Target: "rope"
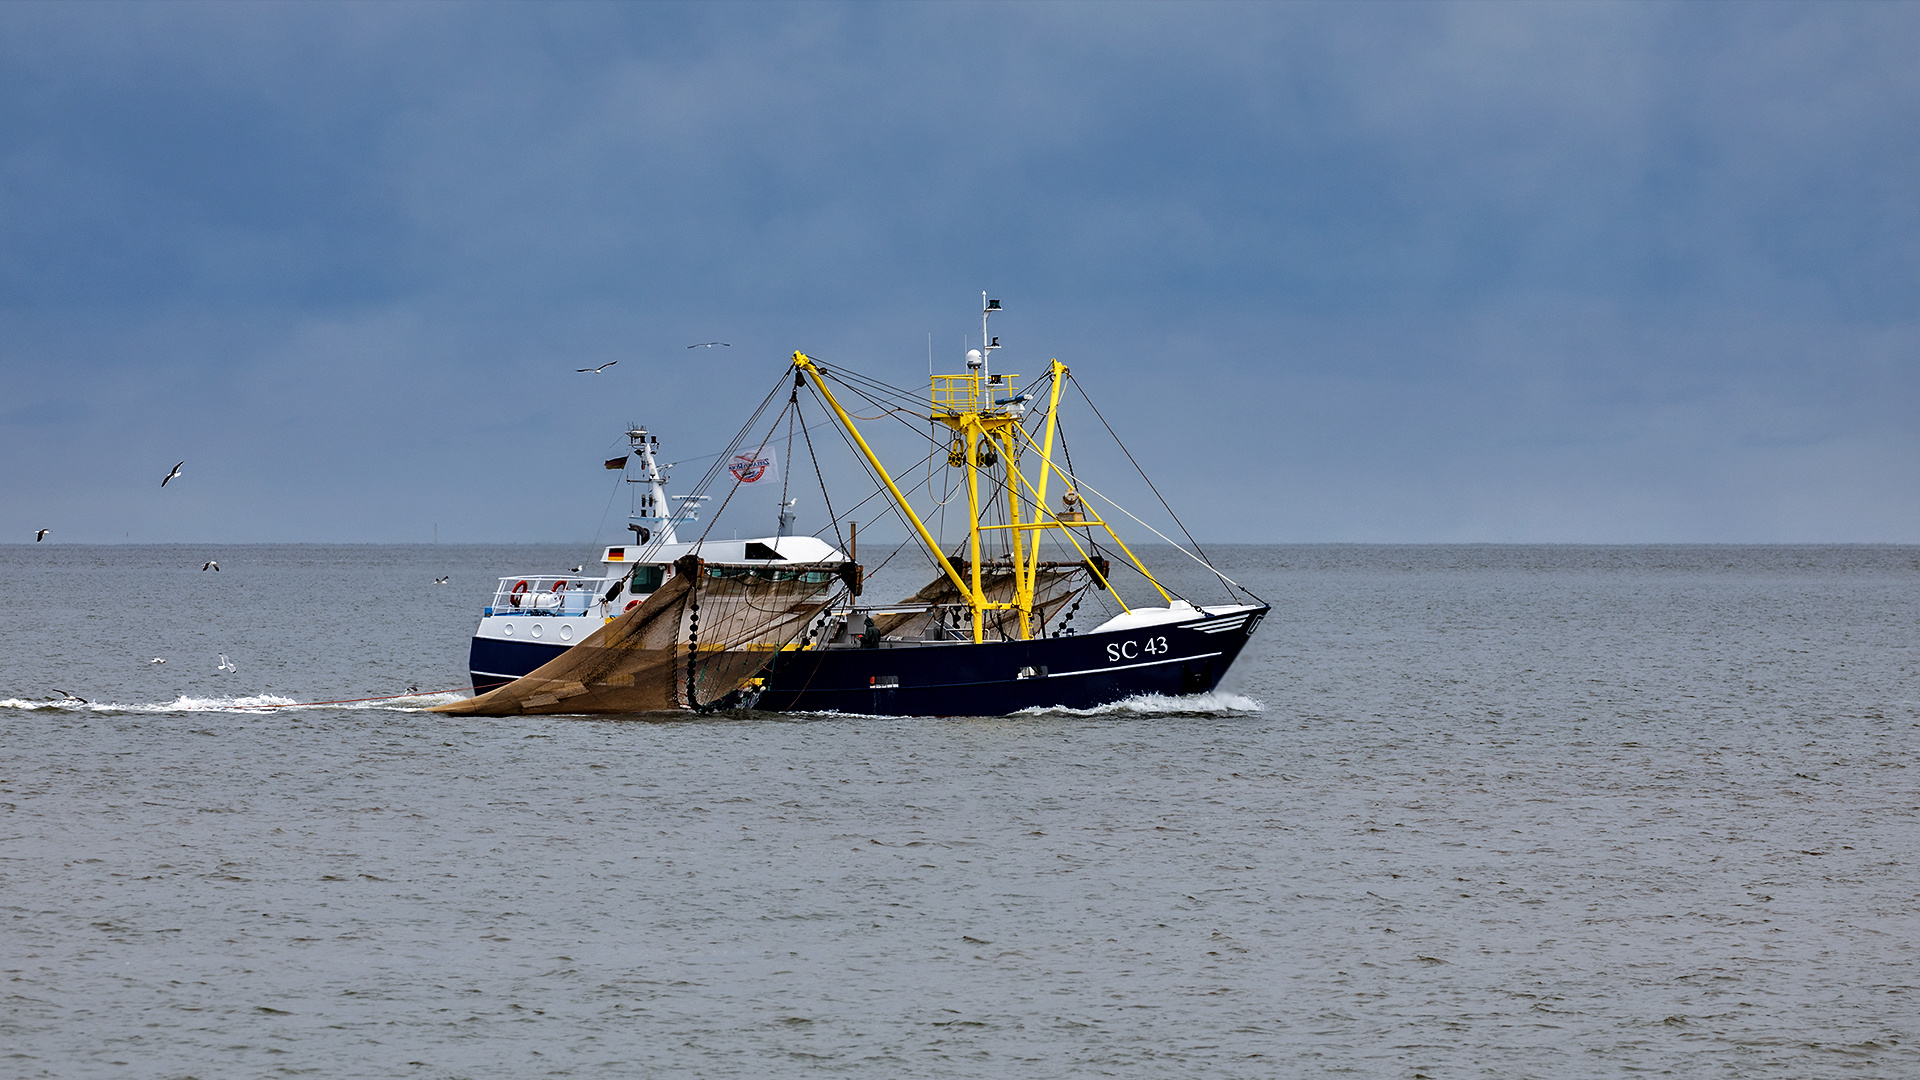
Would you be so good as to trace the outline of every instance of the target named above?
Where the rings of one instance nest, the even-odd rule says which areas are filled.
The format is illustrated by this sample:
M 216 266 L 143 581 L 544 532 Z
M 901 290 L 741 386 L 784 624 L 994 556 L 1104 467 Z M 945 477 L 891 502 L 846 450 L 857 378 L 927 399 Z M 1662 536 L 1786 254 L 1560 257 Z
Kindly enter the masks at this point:
M 792 447 L 795 424 L 798 418 L 798 394 L 802 381 L 801 374 L 796 371 L 794 388 L 790 397 L 787 415 L 788 425 L 785 456 L 788 465 L 782 472 L 779 514 L 783 520 L 788 514 L 788 494 L 792 460 Z
M 1093 494 L 1197 563 L 1207 568 L 1231 587 L 1242 592 L 1263 604 L 1267 602 L 1245 586 L 1227 577 L 1210 564 L 1136 516 L 1110 497 L 1099 491 L 1079 478 L 1069 474 L 1069 478 L 1077 488 Z M 1129 561 L 1121 561 L 1119 565 L 1132 566 Z
M 872 572 L 877 575 L 882 570 L 902 551 L 911 546 L 917 546 L 917 537 L 902 541 Z
M 847 390 L 883 411 L 880 416 L 891 416 L 919 437 L 918 427 L 899 418 L 901 413 L 910 413 L 916 417 L 927 415 L 920 411 L 922 403 L 916 395 L 863 375 L 820 362 L 819 367 L 823 374 L 830 373 Z M 904 404 L 890 407 L 887 402 L 876 400 L 875 394 L 891 395 Z M 872 394 L 862 385 L 873 388 Z
M 1180 529 L 1199 557 L 1200 562 L 1214 572 L 1217 578 L 1231 589 L 1235 587 L 1224 575 L 1214 568 L 1209 558 L 1205 556 L 1204 551 L 1192 537 L 1190 533 L 1176 513 L 1172 511 L 1170 506 L 1149 477 L 1111 427 L 1078 380 L 1069 376 L 1070 381 L 1081 394 L 1083 399 L 1109 433 L 1128 459 L 1133 465 L 1172 519 Z M 1159 535 L 1166 539 L 1163 535 L 1154 530 Z M 1128 517 L 1134 517 L 1130 513 Z M 1139 521 L 1137 517 L 1133 519 Z M 1253 595 L 1249 591 L 1248 595 Z
M 784 384 L 786 377 L 784 372 L 749 419 L 736 434 L 726 450 L 719 456 L 696 487 L 693 494 L 697 496 L 705 492 L 722 469 L 724 461 L 735 453 Z M 696 550 L 703 545 L 724 509 L 741 485 L 737 479 L 724 500 L 711 512 L 707 525 L 693 545 Z M 766 439 L 763 439 L 755 455 L 764 452 Z M 769 430 L 768 439 L 773 433 Z
M 617 496 L 620 485 L 624 480 L 624 471 L 620 476 L 616 476 L 601 518 L 594 532 L 592 545 L 597 547 L 602 536 L 606 519 L 610 511 L 612 503 Z
M 810 429 L 802 423 L 801 432 L 809 451 L 809 455 L 816 472 L 816 478 L 819 484 L 823 499 L 836 540 L 835 546 L 836 550 L 845 551 L 845 545 L 839 529 L 838 517 L 833 510 L 830 498 L 818 458 L 809 434 Z M 796 415 L 798 410 L 796 403 Z
M 704 460 L 711 460 L 722 455 L 718 454 L 711 454 L 680 458 L 670 462 L 660 462 L 660 469 L 670 469 L 682 464 L 689 464 Z M 815 429 L 835 423 L 833 419 L 826 419 L 810 426 Z

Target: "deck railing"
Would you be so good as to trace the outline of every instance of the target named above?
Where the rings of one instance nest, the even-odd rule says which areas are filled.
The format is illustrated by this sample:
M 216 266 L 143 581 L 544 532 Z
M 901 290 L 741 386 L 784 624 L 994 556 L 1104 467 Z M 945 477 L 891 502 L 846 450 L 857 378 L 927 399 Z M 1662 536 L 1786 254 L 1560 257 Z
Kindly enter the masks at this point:
M 936 411 L 954 413 L 968 413 L 986 411 L 998 405 L 1005 405 L 1016 393 L 1016 383 L 1021 376 L 1012 374 L 984 376 L 975 371 L 964 374 L 931 376 L 931 401 Z
M 583 616 L 592 611 L 618 577 L 582 577 L 570 575 L 529 575 L 503 577 L 486 612 L 493 615 Z

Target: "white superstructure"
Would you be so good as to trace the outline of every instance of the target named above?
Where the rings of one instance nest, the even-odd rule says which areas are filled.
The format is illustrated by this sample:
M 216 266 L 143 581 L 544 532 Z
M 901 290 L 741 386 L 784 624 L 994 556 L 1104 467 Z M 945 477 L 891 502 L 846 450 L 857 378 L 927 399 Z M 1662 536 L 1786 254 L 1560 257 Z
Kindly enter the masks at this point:
M 585 639 L 607 622 L 639 604 L 673 575 L 673 562 L 696 550 L 707 562 L 778 568 L 781 564 L 838 562 L 847 559 L 834 546 L 816 537 L 784 535 L 747 539 L 681 542 L 676 526 L 696 520 L 697 506 L 707 497 L 681 496 L 676 503 L 666 490 L 668 468 L 657 459 L 658 437 L 637 426 L 627 432 L 632 447 L 626 466 L 628 483 L 641 486 L 627 527 L 634 535 L 634 544 L 605 547 L 597 572 L 510 575 L 500 578 L 494 597 L 486 607 L 475 633 L 476 642 L 524 643 L 565 649 Z M 789 508 L 782 507 L 783 531 L 791 521 Z M 490 673 L 515 677 L 522 672 Z

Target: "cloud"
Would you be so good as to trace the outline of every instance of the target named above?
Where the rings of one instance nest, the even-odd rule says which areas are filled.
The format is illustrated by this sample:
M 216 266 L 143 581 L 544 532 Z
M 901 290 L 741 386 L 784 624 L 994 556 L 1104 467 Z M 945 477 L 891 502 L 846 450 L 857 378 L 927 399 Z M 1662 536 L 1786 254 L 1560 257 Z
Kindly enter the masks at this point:
M 227 539 L 390 539 L 419 534 L 414 508 L 438 499 L 475 539 L 572 539 L 598 514 L 599 478 L 573 471 L 629 422 L 670 420 L 681 444 L 718 443 L 795 347 L 914 379 L 927 345 L 951 359 L 982 287 L 1002 296 L 1009 359 L 1066 357 L 1189 494 L 1198 533 L 1234 539 L 1920 539 L 1920 509 L 1895 462 L 1912 453 L 1920 231 L 1915 215 L 1918 14 L 1899 5 L 277 5 L 11 5 L 1 13 L 0 246 L 0 449 L 33 460 L 35 479 L 0 480 L 0 495 L 70 515 L 126 496 L 96 467 L 127 432 L 228 457 L 250 507 L 153 522 L 161 536 L 217 527 Z M 579 513 L 521 518 L 494 510 L 489 493 L 534 489 Z M 292 443 L 339 466 L 296 476 L 276 466 Z M 571 383 L 572 368 L 619 357 L 621 378 Z M 687 357 L 685 342 L 734 340 L 728 357 Z

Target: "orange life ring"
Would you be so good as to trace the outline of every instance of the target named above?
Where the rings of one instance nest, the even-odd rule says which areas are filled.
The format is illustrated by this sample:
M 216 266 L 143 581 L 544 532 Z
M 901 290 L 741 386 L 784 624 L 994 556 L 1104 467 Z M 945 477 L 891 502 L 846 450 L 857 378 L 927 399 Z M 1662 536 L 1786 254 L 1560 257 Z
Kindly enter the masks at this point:
M 521 580 L 512 589 L 510 595 L 510 602 L 513 607 L 519 607 L 521 603 L 520 595 L 528 591 L 529 587 L 529 583 L 525 580 Z
M 565 579 L 558 579 L 549 591 L 556 594 L 563 591 L 567 583 Z

